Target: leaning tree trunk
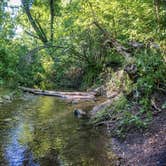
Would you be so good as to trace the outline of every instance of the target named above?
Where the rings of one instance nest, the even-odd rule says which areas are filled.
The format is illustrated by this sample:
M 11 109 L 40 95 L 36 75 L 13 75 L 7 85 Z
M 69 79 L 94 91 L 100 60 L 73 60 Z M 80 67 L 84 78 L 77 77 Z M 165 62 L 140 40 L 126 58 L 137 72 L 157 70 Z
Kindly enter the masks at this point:
M 22 2 L 23 8 L 28 18 L 28 19 L 30 22 L 34 30 L 41 41 L 45 44 L 49 41 L 48 40 L 46 34 L 45 35 L 44 31 L 41 26 L 39 22 L 34 18 L 33 17 L 31 14 L 29 6 L 29 2 L 28 4 L 27 0 L 22 0 Z

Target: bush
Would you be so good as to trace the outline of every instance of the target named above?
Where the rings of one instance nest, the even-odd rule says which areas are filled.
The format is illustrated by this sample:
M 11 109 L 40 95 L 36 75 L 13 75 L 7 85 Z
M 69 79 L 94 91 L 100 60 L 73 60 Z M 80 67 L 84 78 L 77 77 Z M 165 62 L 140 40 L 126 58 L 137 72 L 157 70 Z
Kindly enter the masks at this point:
M 150 96 L 153 91 L 158 87 L 166 83 L 166 77 L 165 75 L 166 67 L 163 55 L 157 50 L 147 49 L 140 52 L 140 53 L 136 55 L 137 60 L 136 61 L 138 69 L 138 73 L 139 77 L 136 84 L 137 89 L 141 91 L 144 96 Z

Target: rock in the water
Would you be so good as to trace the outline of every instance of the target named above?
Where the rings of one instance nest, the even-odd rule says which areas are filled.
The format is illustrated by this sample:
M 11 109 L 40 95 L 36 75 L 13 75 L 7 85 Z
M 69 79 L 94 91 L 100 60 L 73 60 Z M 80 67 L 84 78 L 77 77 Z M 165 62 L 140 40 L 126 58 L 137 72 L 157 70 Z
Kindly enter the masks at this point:
M 79 118 L 82 118 L 87 116 L 86 112 L 85 112 L 80 109 L 75 109 L 74 111 L 74 115 Z
M 10 101 L 11 99 L 11 97 L 7 95 L 3 96 L 3 99 L 6 100 Z

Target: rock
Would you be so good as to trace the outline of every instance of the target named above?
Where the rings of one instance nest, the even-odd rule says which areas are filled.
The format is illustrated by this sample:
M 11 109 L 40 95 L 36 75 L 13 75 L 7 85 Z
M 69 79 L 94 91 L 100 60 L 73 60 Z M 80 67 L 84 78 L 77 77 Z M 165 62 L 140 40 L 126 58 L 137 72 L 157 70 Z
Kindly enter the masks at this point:
M 0 104 L 3 104 L 4 102 L 2 98 L 0 96 Z
M 12 98 L 8 95 L 6 95 L 2 97 L 5 101 L 6 100 L 10 101 L 11 99 Z
M 85 112 L 80 109 L 75 109 L 74 111 L 74 115 L 79 118 L 87 117 L 87 116 L 86 112 Z

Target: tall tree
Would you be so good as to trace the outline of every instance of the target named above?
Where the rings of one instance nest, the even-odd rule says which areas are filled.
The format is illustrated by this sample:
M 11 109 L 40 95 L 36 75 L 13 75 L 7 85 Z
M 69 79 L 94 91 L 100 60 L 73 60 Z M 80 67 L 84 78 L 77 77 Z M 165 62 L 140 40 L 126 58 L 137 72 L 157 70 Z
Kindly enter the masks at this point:
M 54 13 L 55 15 L 54 10 L 54 0 L 49 0 L 50 12 L 50 38 L 51 44 L 53 42 L 54 34 Z
M 38 20 L 33 17 L 30 11 L 30 5 L 29 0 L 22 0 L 22 4 L 25 12 L 28 18 L 28 19 L 30 22 L 37 35 L 39 38 L 43 43 L 43 44 L 47 44 L 48 42 L 48 40 L 46 34 L 40 24 Z

